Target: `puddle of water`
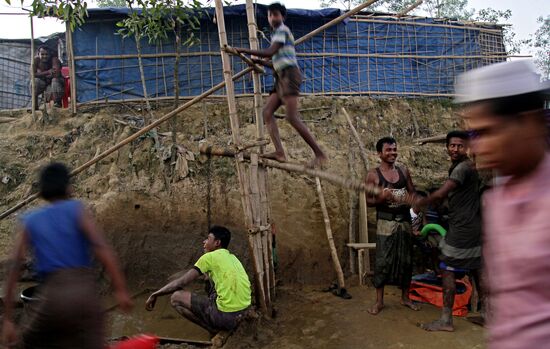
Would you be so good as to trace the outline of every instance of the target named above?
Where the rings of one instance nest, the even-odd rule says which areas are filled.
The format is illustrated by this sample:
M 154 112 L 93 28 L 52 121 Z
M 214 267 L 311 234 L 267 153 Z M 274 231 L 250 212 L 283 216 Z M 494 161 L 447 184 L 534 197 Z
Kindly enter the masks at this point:
M 123 336 L 131 336 L 142 333 L 147 333 L 154 334 L 160 337 L 181 338 L 191 340 L 206 341 L 210 340 L 209 333 L 205 330 L 184 318 L 175 311 L 170 304 L 170 296 L 158 297 L 154 311 L 149 312 L 145 308 L 145 302 L 150 294 L 148 292 L 134 298 L 134 308 L 130 314 L 124 314 L 118 310 L 108 311 L 108 323 L 110 331 L 109 338 L 115 338 Z

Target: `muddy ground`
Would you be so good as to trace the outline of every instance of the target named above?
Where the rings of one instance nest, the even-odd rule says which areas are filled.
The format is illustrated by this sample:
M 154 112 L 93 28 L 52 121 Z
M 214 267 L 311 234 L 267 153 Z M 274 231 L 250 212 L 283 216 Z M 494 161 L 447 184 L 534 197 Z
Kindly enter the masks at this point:
M 202 252 L 201 243 L 209 223 L 226 225 L 234 232 L 230 249 L 250 268 L 240 199 L 232 161 L 228 159 L 205 159 L 198 155 L 198 144 L 201 140 L 220 145 L 229 145 L 231 139 L 225 102 L 220 99 L 194 105 L 175 119 L 175 125 L 164 125 L 158 130 L 160 143 L 155 146 L 152 135 L 138 139 L 79 175 L 74 181 L 75 193 L 92 207 L 100 224 L 119 254 L 129 281 L 134 289 L 159 286 L 171 275 L 192 265 Z M 355 120 L 358 131 L 369 151 L 369 160 L 371 167 L 378 163 L 373 143 L 379 138 L 391 134 L 399 141 L 400 162 L 409 167 L 418 188 L 425 189 L 440 184 L 445 177 L 448 163 L 442 144 L 419 146 L 414 143 L 415 139 L 440 134 L 458 126 L 459 120 L 449 101 L 399 100 L 381 100 L 362 98 L 325 98 L 309 97 L 301 100 L 302 116 L 331 158 L 327 171 L 346 176 L 362 176 L 362 166 L 356 146 L 351 142 L 346 122 L 338 111 L 344 105 Z M 14 117 L 16 121 L 0 123 L 0 210 L 3 211 L 33 191 L 38 168 L 52 160 L 62 161 L 74 168 L 132 133 L 143 124 L 143 111 L 135 106 L 120 105 L 108 108 L 82 107 L 75 118 L 60 110 L 48 123 L 34 123 L 26 112 L 2 114 L 3 118 Z M 307 290 L 313 285 L 324 287 L 335 279 L 325 235 L 323 221 L 313 181 L 305 176 L 270 170 L 269 180 L 271 207 L 276 228 L 280 264 L 277 276 L 280 284 L 292 290 L 304 286 L 306 293 L 289 293 L 278 301 L 280 317 L 275 321 L 298 323 L 294 316 L 283 311 L 298 306 L 297 298 L 326 297 Z M 345 244 L 348 239 L 349 193 L 326 182 L 324 189 L 336 244 L 345 270 L 349 274 L 349 258 Z M 284 120 L 279 120 L 281 135 L 289 158 L 296 162 L 305 162 L 312 156 L 307 146 Z M 255 126 L 251 123 L 253 113 L 251 100 L 239 99 L 238 105 L 242 136 L 246 140 L 254 140 Z M 16 216 L 0 221 L 0 256 L 5 258 L 11 245 Z M 168 152 L 172 144 L 169 133 L 175 127 L 181 154 L 178 171 L 174 171 Z M 350 302 L 350 312 L 358 311 L 355 318 L 360 324 L 367 315 L 358 304 L 363 299 L 359 296 Z M 338 323 L 324 319 L 331 331 Z M 283 345 L 275 334 L 269 341 Z M 164 113 L 160 107 L 154 112 L 158 117 Z M 350 153 L 354 169 L 350 173 L 349 164 Z M 296 339 L 309 336 L 296 332 Z M 341 338 L 356 338 L 351 332 Z M 329 340 L 320 346 L 331 347 Z M 336 301 L 333 296 L 326 295 L 332 302 Z M 302 311 L 307 320 L 307 308 Z M 310 318 L 317 312 L 312 308 Z M 451 335 L 436 338 L 455 338 Z

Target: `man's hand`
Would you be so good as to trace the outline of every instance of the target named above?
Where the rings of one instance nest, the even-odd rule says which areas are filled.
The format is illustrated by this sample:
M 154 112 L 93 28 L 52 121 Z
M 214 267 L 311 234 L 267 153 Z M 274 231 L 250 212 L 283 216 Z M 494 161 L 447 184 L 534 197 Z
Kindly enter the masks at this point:
M 380 193 L 379 195 L 379 199 L 384 202 L 393 201 L 394 199 L 393 195 L 390 189 L 386 188 L 384 188 Z
M 7 347 L 9 348 L 13 347 L 16 343 L 18 339 L 18 336 L 17 331 L 15 325 L 11 320 L 5 319 L 4 319 L 2 323 L 2 344 Z
M 128 313 L 132 310 L 133 306 L 133 302 L 130 297 L 127 291 L 125 290 L 121 290 L 123 291 L 119 291 L 115 292 L 115 297 L 119 307 L 123 312 Z
M 146 301 L 145 306 L 146 310 L 148 311 L 152 311 L 154 308 L 156 303 L 157 297 L 156 292 L 154 293 L 152 293 Z

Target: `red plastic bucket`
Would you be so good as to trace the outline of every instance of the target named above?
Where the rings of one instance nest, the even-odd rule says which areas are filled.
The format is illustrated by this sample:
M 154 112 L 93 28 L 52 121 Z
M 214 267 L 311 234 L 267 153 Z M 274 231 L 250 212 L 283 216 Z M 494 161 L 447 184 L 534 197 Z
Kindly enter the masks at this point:
M 142 334 L 119 342 L 111 346 L 110 349 L 155 349 L 159 343 L 159 338 L 153 335 Z

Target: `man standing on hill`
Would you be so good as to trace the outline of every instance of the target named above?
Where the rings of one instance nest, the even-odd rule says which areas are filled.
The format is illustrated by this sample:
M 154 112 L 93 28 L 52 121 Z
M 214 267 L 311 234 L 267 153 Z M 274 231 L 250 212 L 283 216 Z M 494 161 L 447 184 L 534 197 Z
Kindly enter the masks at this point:
M 411 217 L 408 205 L 388 201 L 401 201 L 408 195 L 416 193 L 409 171 L 406 167 L 396 165 L 397 153 L 397 145 L 395 139 L 387 136 L 377 141 L 376 148 L 382 164 L 367 174 L 366 182 L 370 185 L 380 186 L 384 188 L 382 194 L 377 197 L 373 196 L 367 196 L 367 205 L 376 207 L 377 213 L 376 258 L 374 277 L 374 285 L 376 289 L 377 300 L 368 310 L 370 314 L 377 315 L 384 307 L 384 285 L 389 284 L 394 284 L 401 287 L 402 291 L 401 305 L 402 304 L 414 310 L 420 310 L 409 298 L 408 294 L 412 273 L 412 246 Z
M 146 302 L 146 309 L 150 311 L 154 308 L 157 297 L 171 294 L 171 304 L 179 314 L 212 333 L 236 329 L 239 320 L 251 304 L 251 289 L 249 279 L 240 261 L 227 250 L 231 237 L 230 231 L 224 227 L 212 226 L 203 244 L 205 253 L 199 259 L 192 268 L 181 277 L 169 283 L 149 296 Z M 182 290 L 202 274 L 206 275 L 213 284 L 210 288 L 208 297 Z

